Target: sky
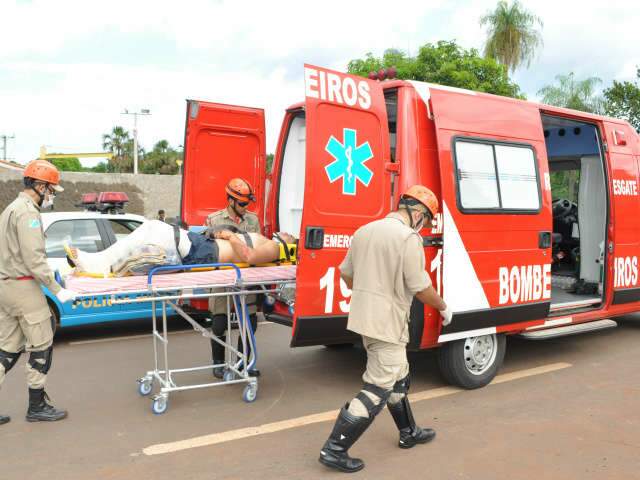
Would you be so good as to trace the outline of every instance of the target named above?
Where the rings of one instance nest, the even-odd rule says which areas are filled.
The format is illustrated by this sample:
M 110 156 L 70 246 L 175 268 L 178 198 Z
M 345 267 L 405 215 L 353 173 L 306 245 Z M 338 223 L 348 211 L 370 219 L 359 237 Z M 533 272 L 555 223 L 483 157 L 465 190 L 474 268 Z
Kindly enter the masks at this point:
M 121 112 L 149 109 L 152 115 L 138 119 L 139 143 L 149 151 L 158 140 L 165 139 L 173 146 L 183 145 L 186 98 L 265 108 L 268 152 L 274 151 L 285 107 L 304 99 L 303 63 L 309 63 L 345 72 L 349 59 L 364 57 L 367 51 L 379 56 L 388 47 L 398 48 L 414 54 L 423 43 L 455 39 L 462 47 L 482 49 L 487 33 L 479 26 L 479 18 L 497 4 L 496 0 L 446 1 L 442 0 L 378 2 L 350 0 L 290 1 L 124 0 L 0 0 L 0 135 L 15 135 L 7 144 L 7 157 L 23 164 L 37 157 L 42 144 L 51 152 L 102 152 L 102 135 L 117 125 L 133 130 L 133 118 Z M 520 0 L 524 6 L 544 21 L 542 32 L 544 44 L 529 68 L 520 69 L 512 76 L 529 98 L 536 101 L 538 89 L 553 82 L 555 75 L 574 72 L 577 78 L 600 77 L 604 89 L 615 80 L 635 80 L 636 65 L 640 65 L 640 11 L 634 1 L 556 0 Z

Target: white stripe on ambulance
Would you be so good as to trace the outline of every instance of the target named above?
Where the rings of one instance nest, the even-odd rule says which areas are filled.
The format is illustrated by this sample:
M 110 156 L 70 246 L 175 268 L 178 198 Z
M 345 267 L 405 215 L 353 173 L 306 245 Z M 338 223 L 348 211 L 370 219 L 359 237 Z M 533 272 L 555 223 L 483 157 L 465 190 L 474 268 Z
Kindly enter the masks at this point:
M 515 266 L 511 268 L 503 267 L 499 267 L 499 281 L 500 285 L 499 298 L 500 304 L 525 302 L 551 298 L 551 264 L 545 264 L 543 265 L 531 265 Z

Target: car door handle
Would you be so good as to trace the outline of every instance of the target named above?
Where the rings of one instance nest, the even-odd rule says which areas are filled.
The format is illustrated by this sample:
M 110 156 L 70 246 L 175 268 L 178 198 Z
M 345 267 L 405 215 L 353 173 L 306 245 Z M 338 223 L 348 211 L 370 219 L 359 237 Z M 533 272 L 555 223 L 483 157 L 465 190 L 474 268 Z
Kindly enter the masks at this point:
M 308 226 L 306 227 L 305 244 L 305 249 L 319 249 L 323 248 L 324 242 L 324 228 L 320 227 L 316 227 Z
M 539 232 L 538 239 L 538 247 L 541 249 L 546 249 L 551 247 L 552 234 L 548 231 L 541 231 L 543 232 Z

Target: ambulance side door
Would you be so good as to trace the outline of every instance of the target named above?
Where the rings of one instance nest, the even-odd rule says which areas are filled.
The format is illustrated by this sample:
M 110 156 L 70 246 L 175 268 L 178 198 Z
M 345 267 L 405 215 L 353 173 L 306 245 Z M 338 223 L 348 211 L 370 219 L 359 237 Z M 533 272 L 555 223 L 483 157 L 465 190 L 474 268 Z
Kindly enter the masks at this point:
M 638 274 L 638 259 L 640 255 L 640 217 L 637 213 L 640 207 L 638 168 L 638 159 L 633 150 L 634 142 L 637 146 L 637 135 L 627 123 L 606 121 L 604 125 L 611 175 L 611 188 L 613 239 L 612 250 L 613 255 L 612 270 L 613 282 L 608 283 L 613 285 L 612 305 L 626 305 L 640 301 L 640 280 Z
M 422 94 L 429 102 L 435 124 L 441 173 L 443 232 L 442 280 L 444 299 L 454 312 L 453 322 L 442 330 L 438 341 L 442 342 L 521 328 L 525 322 L 548 317 L 551 297 L 551 244 L 552 238 L 551 195 L 545 144 L 539 111 L 535 105 L 517 102 L 496 96 L 445 88 L 427 88 Z
M 351 292 L 340 278 L 339 267 L 350 245 L 353 234 L 357 228 L 388 213 L 391 191 L 391 176 L 384 170 L 390 156 L 386 109 L 382 86 L 377 82 L 312 66 L 305 64 L 306 160 L 305 185 L 301 234 L 299 242 L 297 280 L 292 346 L 339 343 L 353 339 L 355 335 L 345 330 Z
M 208 215 L 228 206 L 224 187 L 231 178 L 239 177 L 247 180 L 254 188 L 257 201 L 248 208 L 259 216 L 261 227 L 264 223 L 264 206 L 266 169 L 265 118 L 263 109 L 192 100 L 188 100 L 185 134 L 184 155 L 181 201 L 181 219 L 190 226 L 202 226 Z

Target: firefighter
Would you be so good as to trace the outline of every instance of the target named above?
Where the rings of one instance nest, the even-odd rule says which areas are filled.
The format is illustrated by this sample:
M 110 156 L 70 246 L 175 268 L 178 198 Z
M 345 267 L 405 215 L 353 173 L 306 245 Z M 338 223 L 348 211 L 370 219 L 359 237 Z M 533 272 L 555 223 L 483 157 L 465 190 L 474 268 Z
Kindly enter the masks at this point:
M 62 288 L 55 280 L 45 255 L 45 243 L 40 213 L 41 209 L 51 208 L 56 193 L 63 191 L 59 184 L 60 174 L 55 166 L 44 160 L 34 160 L 27 165 L 23 173 L 24 191 L 0 214 L 0 229 L 4 237 L 0 244 L 0 385 L 24 350 L 30 354 L 25 368 L 29 389 L 29 401 L 26 419 L 31 422 L 61 420 L 67 416 L 67 411 L 58 409 L 48 403 L 49 399 L 44 389 L 48 372 L 51 367 L 55 322 L 40 286 L 44 285 L 63 303 L 73 300 L 76 296 L 75 292 Z M 9 422 L 10 417 L 0 415 L 0 424 Z
M 250 233 L 261 233 L 261 227 L 257 215 L 248 211 L 249 204 L 256 201 L 252 185 L 243 178 L 233 178 L 227 183 L 225 190 L 227 197 L 227 207 L 208 216 L 205 223 L 206 227 L 225 226 L 231 226 L 240 231 Z M 211 297 L 209 304 L 209 309 L 212 313 L 212 332 L 222 340 L 226 340 L 225 334 L 227 327 L 227 301 L 225 297 Z M 251 295 L 246 298 L 250 321 L 255 334 L 257 328 L 257 295 Z M 213 364 L 225 363 L 225 347 L 212 340 L 211 343 Z M 224 373 L 224 367 L 215 367 L 212 372 L 216 378 L 222 378 Z M 250 369 L 249 374 L 253 376 L 258 376 L 260 372 L 256 369 Z M 239 339 L 238 348 L 242 352 L 242 345 Z
M 408 330 L 409 313 L 414 295 L 420 301 L 439 310 L 446 326 L 451 320 L 451 311 L 432 286 L 425 268 L 425 260 L 422 239 L 418 232 L 424 227 L 429 228 L 438 208 L 438 202 L 434 194 L 424 186 L 414 184 L 401 197 L 397 210 L 384 218 L 365 225 L 355 232 L 350 248 L 340 267 L 341 276 L 352 292 L 347 328 L 361 335 L 367 355 L 367 366 L 363 377 L 364 385 L 359 393 L 341 409 L 330 436 L 321 449 L 319 461 L 325 465 L 346 472 L 354 472 L 364 468 L 363 460 L 348 456 L 348 450 L 371 424 L 386 404 L 399 431 L 399 447 L 407 449 L 435 438 L 435 430 L 417 427 L 407 396 L 410 384 L 409 369 L 405 347 L 409 339 Z

